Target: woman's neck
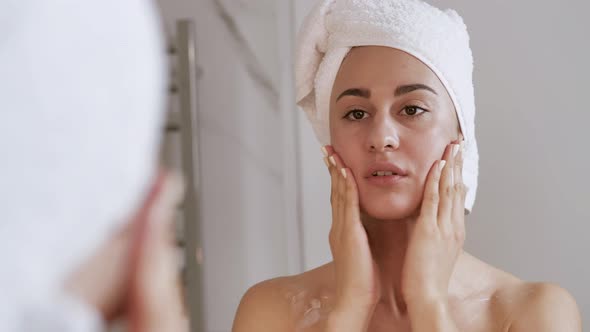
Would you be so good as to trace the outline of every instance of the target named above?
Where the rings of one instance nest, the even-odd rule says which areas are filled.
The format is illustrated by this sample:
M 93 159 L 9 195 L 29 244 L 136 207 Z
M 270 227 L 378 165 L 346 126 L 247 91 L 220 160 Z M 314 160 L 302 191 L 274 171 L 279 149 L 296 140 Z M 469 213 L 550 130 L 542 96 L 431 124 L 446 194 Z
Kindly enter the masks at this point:
M 387 313 L 399 318 L 406 315 L 407 308 L 401 292 L 401 284 L 402 272 L 405 256 L 413 226 L 416 217 L 411 217 L 401 220 L 377 220 L 365 214 L 362 217 L 363 224 L 367 233 L 371 252 L 379 270 L 380 292 L 381 293 L 378 305 L 385 309 Z
M 411 216 L 405 219 L 397 220 L 378 220 L 361 212 L 361 218 L 368 237 L 370 249 L 379 271 L 380 291 L 379 307 L 392 317 L 403 319 L 407 313 L 407 308 L 402 292 L 402 271 L 408 245 L 418 216 Z M 480 261 L 463 251 L 457 259 L 449 285 L 449 295 L 456 298 L 461 298 L 481 290 L 486 278 L 486 274 L 473 275 L 476 270 L 486 271 Z

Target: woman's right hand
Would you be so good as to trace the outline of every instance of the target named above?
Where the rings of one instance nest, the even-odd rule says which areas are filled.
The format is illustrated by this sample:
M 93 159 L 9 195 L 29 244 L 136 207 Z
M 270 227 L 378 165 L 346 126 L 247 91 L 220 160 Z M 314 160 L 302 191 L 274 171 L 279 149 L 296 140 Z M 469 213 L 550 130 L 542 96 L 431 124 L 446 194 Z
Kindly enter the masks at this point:
M 324 159 L 331 176 L 331 190 L 332 222 L 329 238 L 335 272 L 336 299 L 332 317 L 336 320 L 343 322 L 339 317 L 347 317 L 345 329 L 351 331 L 357 331 L 366 330 L 379 296 L 379 281 L 377 271 L 377 266 L 371 255 L 367 234 L 361 222 L 357 186 L 352 172 L 347 168 L 331 146 L 325 146 L 324 154 L 328 155 Z M 349 319 L 356 316 L 357 324 Z M 358 329 L 352 327 L 351 325 L 357 325 Z M 338 323 L 334 325 L 343 326 Z

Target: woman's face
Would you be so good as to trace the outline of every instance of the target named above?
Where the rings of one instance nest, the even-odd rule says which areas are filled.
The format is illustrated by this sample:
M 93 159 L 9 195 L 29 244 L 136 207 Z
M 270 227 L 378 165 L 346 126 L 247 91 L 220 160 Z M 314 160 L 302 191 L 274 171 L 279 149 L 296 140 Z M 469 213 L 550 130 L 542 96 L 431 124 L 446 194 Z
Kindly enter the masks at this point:
M 371 217 L 385 220 L 400 219 L 415 214 L 419 209 L 428 172 L 435 161 L 441 158 L 447 145 L 461 136 L 453 104 L 446 90 L 435 74 L 419 60 L 402 51 L 386 47 L 369 46 L 352 49 L 341 65 L 334 84 L 330 101 L 330 133 L 332 146 L 352 172 L 357 183 L 361 209 Z M 395 171 L 398 175 L 381 177 L 373 175 L 374 171 Z

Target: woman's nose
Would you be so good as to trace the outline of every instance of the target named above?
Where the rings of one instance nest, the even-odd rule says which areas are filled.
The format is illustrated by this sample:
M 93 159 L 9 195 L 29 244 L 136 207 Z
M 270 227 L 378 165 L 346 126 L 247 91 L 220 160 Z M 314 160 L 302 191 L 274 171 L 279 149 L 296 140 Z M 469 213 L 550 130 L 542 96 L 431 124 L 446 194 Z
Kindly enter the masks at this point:
M 390 121 L 386 119 L 379 119 L 378 124 L 374 126 L 371 131 L 369 137 L 369 147 L 370 151 L 379 152 L 391 151 L 395 150 L 399 148 L 399 139 L 397 131 L 394 124 Z

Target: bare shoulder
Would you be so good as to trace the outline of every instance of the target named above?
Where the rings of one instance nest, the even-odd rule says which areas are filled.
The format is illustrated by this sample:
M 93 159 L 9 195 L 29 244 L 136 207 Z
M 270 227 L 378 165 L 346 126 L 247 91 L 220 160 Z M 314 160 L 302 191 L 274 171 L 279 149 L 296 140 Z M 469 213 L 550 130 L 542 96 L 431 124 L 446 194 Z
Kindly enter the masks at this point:
M 462 276 L 467 289 L 478 290 L 471 296 L 477 299 L 482 298 L 490 300 L 481 302 L 481 306 L 475 305 L 471 302 L 461 301 L 460 306 L 464 311 L 463 317 L 470 317 L 475 315 L 482 318 L 479 322 L 480 328 L 470 328 L 465 330 L 497 331 L 510 332 L 577 332 L 581 331 L 581 321 L 579 309 L 573 296 L 565 289 L 553 283 L 535 282 L 528 282 L 489 264 L 465 252 L 462 258 L 463 267 L 458 276 Z M 488 312 L 488 315 L 482 315 L 481 312 Z M 466 321 L 477 321 L 470 318 Z M 480 278 L 472 278 L 476 274 Z M 474 280 L 474 284 L 469 283 Z
M 529 331 L 542 332 L 577 332 L 582 331 L 581 326 L 581 319 L 579 310 L 575 300 L 571 294 L 565 289 L 553 283 L 531 282 L 523 282 L 497 290 L 502 297 L 510 298 L 509 304 L 511 313 L 508 332 L 525 332 Z
M 249 288 L 242 298 L 239 305 L 234 319 L 232 331 L 237 332 L 294 331 L 297 324 L 297 318 L 299 311 L 304 310 L 307 301 L 315 296 L 317 289 L 321 287 L 322 276 L 325 272 L 325 267 L 321 267 L 296 275 L 271 279 L 259 283 Z
M 232 332 L 266 331 L 284 331 L 289 330 L 289 307 L 284 295 L 287 285 L 291 283 L 294 277 L 281 277 L 260 282 L 249 288 L 242 298 L 239 305 L 234 319 Z

